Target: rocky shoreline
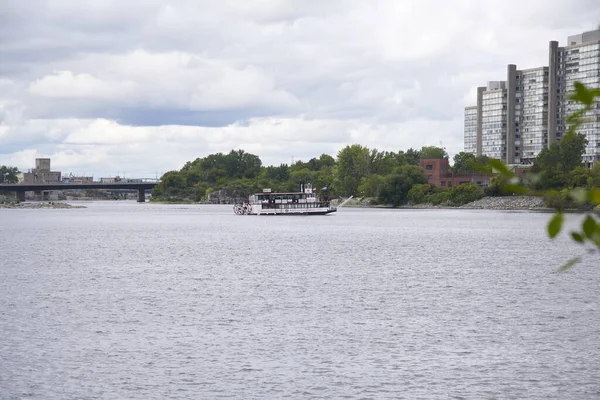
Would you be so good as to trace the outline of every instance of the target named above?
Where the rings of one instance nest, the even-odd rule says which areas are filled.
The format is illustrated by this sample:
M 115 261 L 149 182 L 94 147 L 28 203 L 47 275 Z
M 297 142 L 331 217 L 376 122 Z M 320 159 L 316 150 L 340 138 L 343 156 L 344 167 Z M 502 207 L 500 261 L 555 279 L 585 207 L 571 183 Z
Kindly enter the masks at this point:
M 4 202 L 0 204 L 0 209 L 64 209 L 87 208 L 84 206 L 76 206 L 66 203 L 44 202 L 36 202 L 32 203 L 28 202 Z
M 547 211 L 553 211 L 545 205 L 542 197 L 530 196 L 507 196 L 503 197 L 485 197 L 481 199 L 464 205 L 457 208 L 466 209 L 475 209 L 498 210 L 524 210 Z
M 530 196 L 507 196 L 503 197 L 485 197 L 481 199 L 458 207 L 445 205 L 436 205 L 429 203 L 402 206 L 398 208 L 409 209 L 470 209 L 495 210 L 552 211 L 545 205 L 542 197 Z M 343 207 L 364 207 L 391 208 L 391 206 L 379 205 L 374 205 L 371 198 L 353 198 L 346 203 Z M 332 203 L 341 203 L 341 201 L 332 201 Z

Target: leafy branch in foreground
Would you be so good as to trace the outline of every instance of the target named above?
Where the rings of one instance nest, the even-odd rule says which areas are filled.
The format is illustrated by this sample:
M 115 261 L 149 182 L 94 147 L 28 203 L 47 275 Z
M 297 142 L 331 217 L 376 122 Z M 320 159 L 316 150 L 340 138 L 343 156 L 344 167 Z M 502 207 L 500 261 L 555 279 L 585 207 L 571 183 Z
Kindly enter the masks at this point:
M 492 159 L 488 160 L 487 165 L 472 166 L 482 172 L 498 176 L 502 192 L 518 194 L 539 194 L 532 190 L 531 186 L 539 186 L 541 181 L 544 188 L 551 187 L 552 179 L 548 179 L 549 173 L 548 168 L 558 168 L 558 174 L 554 173 L 555 177 L 560 176 L 564 179 L 573 166 L 568 162 L 574 154 L 566 155 L 567 150 L 573 153 L 572 148 L 584 150 L 587 141 L 583 135 L 577 134 L 577 130 L 586 122 L 585 116 L 600 99 L 600 89 L 590 89 L 580 82 L 574 82 L 574 91 L 567 98 L 574 101 L 582 107 L 569 115 L 567 121 L 569 127 L 561 142 L 555 143 L 543 151 L 548 161 L 541 167 L 534 165 L 534 170 L 541 169 L 538 173 L 532 173 L 527 176 L 528 185 L 512 171 L 500 160 Z M 583 219 L 579 230 L 571 231 L 570 236 L 573 241 L 582 244 L 590 244 L 600 252 L 600 222 L 597 215 L 588 210 L 600 204 L 600 188 L 594 187 L 585 188 L 577 187 L 567 192 L 570 201 L 580 209 L 588 209 Z M 568 201 L 553 203 L 555 212 L 547 225 L 547 234 L 552 239 L 556 238 L 563 228 L 564 218 L 564 209 Z M 582 260 L 580 256 L 566 262 L 558 271 L 566 271 Z M 557 196 L 557 192 L 551 189 L 546 191 L 544 195 L 551 198 Z M 575 161 L 580 164 L 581 154 Z
M 580 82 L 574 82 L 574 92 L 569 95 L 568 99 L 579 103 L 582 107 L 568 116 L 567 121 L 569 125 L 567 135 L 576 135 L 576 132 L 582 124 L 586 122 L 585 114 L 592 109 L 597 100 L 600 100 L 600 89 L 590 89 Z M 590 243 L 600 252 L 600 224 L 597 216 L 591 212 L 587 212 L 582 222 L 580 231 L 570 231 L 571 239 L 580 244 Z M 579 187 L 569 192 L 569 195 L 577 205 L 581 206 L 587 203 L 597 206 L 600 202 L 600 188 L 593 188 L 587 189 Z M 562 229 L 564 218 L 562 210 L 558 210 L 548 223 L 547 230 L 550 238 L 555 238 Z M 576 258 L 569 261 L 561 267 L 561 271 L 567 270 L 580 261 L 580 258 Z

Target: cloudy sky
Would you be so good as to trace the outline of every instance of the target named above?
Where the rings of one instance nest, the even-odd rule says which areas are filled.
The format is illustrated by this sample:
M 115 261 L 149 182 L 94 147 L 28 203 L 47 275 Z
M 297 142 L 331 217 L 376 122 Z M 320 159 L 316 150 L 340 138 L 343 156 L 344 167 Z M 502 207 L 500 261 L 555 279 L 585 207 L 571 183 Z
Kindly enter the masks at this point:
M 0 5 L 0 163 L 26 170 L 33 167 L 35 157 L 51 157 L 54 170 L 103 176 L 154 177 L 201 156 L 240 148 L 259 156 L 266 166 L 328 154 L 335 156 L 340 148 L 353 143 L 391 151 L 442 143 L 451 155 L 462 150 L 463 107 L 475 103 L 475 88 L 491 80 L 503 80 L 508 62 L 524 69 L 547 64 L 549 39 L 564 45 L 567 36 L 596 28 L 600 20 L 599 0 L 314 0 L 119 0 L 1 0 Z

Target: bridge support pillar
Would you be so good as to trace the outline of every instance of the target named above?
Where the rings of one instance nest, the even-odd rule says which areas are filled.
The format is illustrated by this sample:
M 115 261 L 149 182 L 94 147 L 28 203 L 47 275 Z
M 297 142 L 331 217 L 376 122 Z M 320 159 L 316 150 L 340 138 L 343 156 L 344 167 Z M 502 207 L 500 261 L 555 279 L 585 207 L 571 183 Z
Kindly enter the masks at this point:
M 141 203 L 145 202 L 145 189 L 138 189 L 138 197 L 137 202 Z
M 23 191 L 17 191 L 16 193 L 15 191 L 15 196 L 16 200 L 21 202 L 25 201 L 25 192 Z

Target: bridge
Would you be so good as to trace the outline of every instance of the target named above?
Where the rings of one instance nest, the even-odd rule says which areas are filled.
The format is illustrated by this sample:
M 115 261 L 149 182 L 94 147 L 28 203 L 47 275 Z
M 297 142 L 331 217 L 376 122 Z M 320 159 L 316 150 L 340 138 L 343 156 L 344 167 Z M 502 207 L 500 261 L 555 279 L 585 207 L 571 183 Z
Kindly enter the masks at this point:
M 110 190 L 119 189 L 138 190 L 138 202 L 145 202 L 145 190 L 151 190 L 160 183 L 158 182 L 147 182 L 125 183 L 116 182 L 114 183 L 103 183 L 99 182 L 87 183 L 59 183 L 25 184 L 0 184 L 0 192 L 4 191 L 15 192 L 17 200 L 24 201 L 25 199 L 25 192 L 32 191 L 40 192 L 44 191 L 69 190 L 109 189 Z

